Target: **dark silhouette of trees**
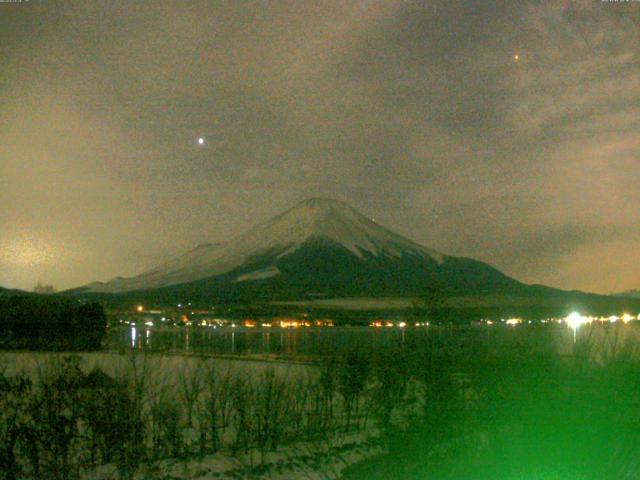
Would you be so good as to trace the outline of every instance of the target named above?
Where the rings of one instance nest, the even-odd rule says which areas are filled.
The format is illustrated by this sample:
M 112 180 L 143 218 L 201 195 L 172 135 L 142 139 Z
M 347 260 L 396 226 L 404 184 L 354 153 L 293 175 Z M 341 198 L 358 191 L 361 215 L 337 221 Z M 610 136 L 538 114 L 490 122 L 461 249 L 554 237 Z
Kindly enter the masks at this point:
M 441 323 L 446 319 L 446 294 L 444 286 L 439 282 L 435 282 L 425 288 L 421 294 L 414 299 L 407 311 L 407 317 L 410 322 L 429 322 L 434 324 Z
M 27 438 L 26 433 L 28 422 L 29 397 L 32 389 L 32 382 L 25 376 L 21 375 L 9 378 L 2 375 L 0 379 L 0 471 L 4 472 L 3 480 L 16 480 L 18 473 L 18 463 L 16 457 L 16 448 L 19 441 Z
M 44 294 L 52 294 L 56 292 L 56 290 L 53 285 L 47 284 L 43 284 L 39 282 L 38 283 L 33 289 L 34 294 L 35 293 Z
M 106 317 L 103 307 L 96 303 L 81 303 L 73 299 L 49 295 L 16 295 L 12 296 L 0 297 L 0 346 L 11 348 L 19 348 L 61 350 L 90 350 L 99 348 L 106 333 Z

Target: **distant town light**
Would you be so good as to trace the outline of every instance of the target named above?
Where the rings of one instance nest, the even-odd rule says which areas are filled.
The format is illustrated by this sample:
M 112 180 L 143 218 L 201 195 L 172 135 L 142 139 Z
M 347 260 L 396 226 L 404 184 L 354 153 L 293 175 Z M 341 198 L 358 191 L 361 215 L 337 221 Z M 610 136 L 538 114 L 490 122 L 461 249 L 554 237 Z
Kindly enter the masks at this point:
M 144 311 L 144 307 L 142 305 L 138 305 L 136 309 L 138 312 L 142 312 Z
M 588 318 L 579 314 L 578 312 L 573 312 L 565 318 L 565 323 L 570 327 L 575 330 L 582 325 L 588 322 Z

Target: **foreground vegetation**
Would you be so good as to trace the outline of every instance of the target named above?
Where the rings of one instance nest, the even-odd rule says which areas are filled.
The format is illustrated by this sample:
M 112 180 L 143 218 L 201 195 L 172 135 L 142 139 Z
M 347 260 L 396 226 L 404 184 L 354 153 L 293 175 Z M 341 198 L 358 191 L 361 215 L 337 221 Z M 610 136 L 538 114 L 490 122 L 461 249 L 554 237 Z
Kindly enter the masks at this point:
M 634 333 L 637 325 L 591 325 L 579 333 L 572 354 L 559 354 L 556 348 L 559 324 L 509 330 L 511 340 L 497 343 L 483 336 L 445 335 L 438 331 L 414 337 L 401 348 L 381 348 L 373 351 L 355 347 L 293 372 L 278 367 L 261 365 L 252 370 L 225 367 L 219 360 L 193 358 L 170 371 L 156 372 L 148 356 L 132 351 L 123 355 L 121 367 L 109 369 L 87 368 L 86 357 L 55 355 L 35 369 L 21 372 L 7 368 L 0 378 L 0 470 L 4 479 L 155 478 L 193 478 L 163 469 L 168 458 L 186 464 L 221 454 L 236 459 L 233 469 L 204 478 L 267 478 L 273 473 L 275 453 L 282 460 L 293 454 L 292 446 L 305 449 L 304 458 L 327 478 L 338 477 L 326 461 L 338 458 L 354 441 L 365 442 L 373 435 L 387 454 L 352 467 L 344 474 L 351 479 L 553 479 L 637 479 L 640 424 L 640 357 Z
M 409 424 L 389 424 L 385 436 L 388 448 L 387 454 L 352 467 L 345 475 L 345 479 L 399 479 L 475 480 L 504 479 L 581 480 L 640 479 L 640 346 L 634 337 L 639 325 L 629 326 L 634 332 L 619 326 L 596 325 L 585 328 L 578 336 L 571 355 L 558 355 L 551 342 L 542 337 L 530 343 L 516 342 L 508 349 L 494 351 L 486 346 L 470 345 L 460 349 L 438 343 L 425 353 L 419 375 L 423 389 L 423 410 Z
M 86 372 L 80 356 L 50 356 L 46 362 L 34 361 L 38 368 L 18 373 L 7 368 L 0 378 L 0 466 L 4 479 L 31 478 L 71 479 L 78 478 L 115 478 L 99 472 L 98 466 L 111 465 L 116 478 L 131 479 L 138 472 L 144 472 L 147 478 L 169 478 L 168 474 L 160 471 L 160 462 L 165 459 L 191 460 L 222 452 L 240 460 L 231 476 L 253 476 L 266 471 L 269 453 L 305 441 L 305 456 L 327 455 L 345 443 L 344 439 L 371 426 L 375 411 L 368 407 L 364 391 L 371 369 L 360 353 L 355 352 L 343 358 L 329 360 L 322 366 L 296 369 L 294 373 L 281 368 L 266 367 L 250 372 L 245 369 L 220 368 L 220 362 L 208 359 L 193 359 L 167 372 L 152 372 L 153 359 L 133 351 L 126 355 L 123 368 L 114 368 L 110 375 L 98 367 Z

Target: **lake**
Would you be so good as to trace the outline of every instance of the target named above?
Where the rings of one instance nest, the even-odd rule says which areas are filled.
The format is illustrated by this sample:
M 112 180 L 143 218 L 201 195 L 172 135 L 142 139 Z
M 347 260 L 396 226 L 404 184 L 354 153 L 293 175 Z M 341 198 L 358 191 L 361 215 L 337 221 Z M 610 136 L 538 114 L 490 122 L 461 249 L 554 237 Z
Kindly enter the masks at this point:
M 258 355 L 280 357 L 312 357 L 336 353 L 355 346 L 373 351 L 386 348 L 404 348 L 428 341 L 445 342 L 455 348 L 464 348 L 472 344 L 476 348 L 521 348 L 527 345 L 544 345 L 554 351 L 563 354 L 571 353 L 574 343 L 573 331 L 562 324 L 537 324 L 512 326 L 500 324 L 489 325 L 412 327 L 401 328 L 397 327 L 332 327 L 272 328 L 222 327 L 118 327 L 109 330 L 106 345 L 107 349 L 118 350 L 133 348 L 152 351 L 214 355 Z M 598 340 L 602 343 L 619 342 L 621 334 L 625 339 L 629 332 L 638 332 L 634 325 L 600 325 L 581 328 L 576 339 L 587 339 L 592 342 Z
M 107 349 L 137 348 L 163 352 L 178 352 L 204 354 L 295 356 L 315 356 L 345 349 L 354 344 L 375 349 L 402 345 L 406 340 L 407 335 L 416 335 L 416 331 L 410 333 L 400 328 L 390 328 L 380 329 L 364 327 L 344 327 L 322 328 L 311 327 L 299 328 L 287 328 L 273 327 L 269 328 L 225 327 L 124 327 L 112 329 L 108 332 Z

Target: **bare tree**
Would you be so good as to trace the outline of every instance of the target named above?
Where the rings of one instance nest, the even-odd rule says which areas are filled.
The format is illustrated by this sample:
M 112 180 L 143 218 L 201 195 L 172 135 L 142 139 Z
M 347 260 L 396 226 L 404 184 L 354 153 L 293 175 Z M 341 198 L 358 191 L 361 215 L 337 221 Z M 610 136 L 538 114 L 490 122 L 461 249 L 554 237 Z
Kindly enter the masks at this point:
M 199 401 L 204 390 L 204 362 L 199 360 L 194 363 L 186 360 L 178 377 L 179 393 L 180 397 L 185 407 L 186 425 L 190 429 L 193 425 L 194 412 L 197 410 Z
M 345 431 L 348 431 L 351 425 L 352 416 L 358 413 L 359 409 L 360 397 L 365 387 L 370 371 L 370 366 L 368 357 L 361 350 L 353 348 L 347 352 L 338 364 L 338 390 L 343 398 L 346 417 L 345 424 Z
M 198 433 L 198 448 L 201 455 L 218 452 L 222 445 L 222 440 L 229 425 L 231 415 L 233 411 L 232 404 L 232 390 L 234 379 L 233 373 L 230 369 L 223 373 L 219 372 L 214 362 L 209 362 L 204 367 L 202 373 L 202 387 L 201 398 L 196 404 L 196 408 L 194 412 Z
M 284 424 L 284 416 L 287 406 L 285 403 L 288 386 L 286 382 L 278 378 L 271 367 L 262 373 L 259 380 L 256 388 L 255 403 L 255 423 L 254 437 L 261 456 L 261 464 L 264 464 L 266 453 L 268 449 L 276 449 L 282 439 Z
M 253 433 L 253 420 L 254 388 L 250 381 L 243 377 L 237 376 L 232 380 L 232 409 L 231 422 L 233 426 L 235 435 L 235 440 L 232 446 L 232 451 L 236 453 L 242 451 L 248 454 L 252 445 Z

